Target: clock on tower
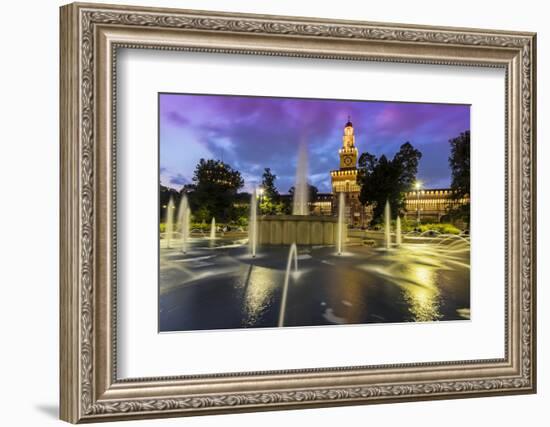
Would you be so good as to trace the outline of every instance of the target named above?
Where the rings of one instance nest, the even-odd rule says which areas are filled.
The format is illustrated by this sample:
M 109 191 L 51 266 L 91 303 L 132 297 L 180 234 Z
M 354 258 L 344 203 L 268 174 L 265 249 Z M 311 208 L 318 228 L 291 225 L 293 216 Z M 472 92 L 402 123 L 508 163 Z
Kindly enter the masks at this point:
M 340 168 L 343 169 L 352 168 L 356 168 L 358 151 L 355 145 L 355 139 L 353 125 L 349 117 L 344 129 L 343 142 L 343 147 L 339 150 L 340 158 Z
M 359 201 L 360 186 L 357 181 L 358 170 L 357 167 L 358 151 L 355 142 L 354 129 L 350 118 L 348 116 L 348 120 L 344 127 L 342 142 L 342 146 L 339 150 L 340 164 L 339 169 L 331 171 L 332 193 L 334 197 L 333 209 L 336 209 L 341 193 L 344 197 L 346 221 L 349 224 L 357 225 L 364 216 L 364 208 Z

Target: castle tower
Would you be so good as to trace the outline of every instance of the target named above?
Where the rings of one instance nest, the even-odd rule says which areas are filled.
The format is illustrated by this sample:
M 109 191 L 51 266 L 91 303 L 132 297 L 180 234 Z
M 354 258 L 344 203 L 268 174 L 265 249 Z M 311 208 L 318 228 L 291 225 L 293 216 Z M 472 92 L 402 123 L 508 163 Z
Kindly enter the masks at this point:
M 348 117 L 348 121 L 346 124 L 344 129 L 343 142 L 343 147 L 339 150 L 340 162 L 340 170 L 347 169 L 356 169 L 357 163 L 358 150 L 355 146 L 355 140 L 353 124 Z
M 354 128 L 350 118 L 348 116 L 348 120 L 345 126 L 342 141 L 342 146 L 339 150 L 339 169 L 331 171 L 331 179 L 334 204 L 336 205 L 339 198 L 339 193 L 344 193 L 346 202 L 346 214 L 348 224 L 356 226 L 360 225 L 362 221 L 362 207 L 359 201 L 359 197 L 360 187 L 357 182 L 358 168 L 357 170 L 358 151 L 355 142 Z

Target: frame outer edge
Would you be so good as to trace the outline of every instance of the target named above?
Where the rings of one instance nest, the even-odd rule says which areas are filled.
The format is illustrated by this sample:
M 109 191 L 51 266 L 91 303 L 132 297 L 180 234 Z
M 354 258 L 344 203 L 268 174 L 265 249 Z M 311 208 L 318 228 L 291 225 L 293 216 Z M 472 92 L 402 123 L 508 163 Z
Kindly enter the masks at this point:
M 59 41 L 60 53 L 60 91 L 59 95 L 60 109 L 59 127 L 60 139 L 60 237 L 60 287 L 59 291 L 60 311 L 59 339 L 60 351 L 59 360 L 60 396 L 59 419 L 75 424 L 80 418 L 79 411 L 80 392 L 79 385 L 79 275 L 79 220 L 78 213 L 79 189 L 78 185 L 79 151 L 78 124 L 79 120 L 78 107 L 78 29 L 77 8 L 73 5 L 60 6 L 60 37 Z
M 95 237 L 97 224 L 94 219 L 96 203 L 94 187 L 94 175 L 97 171 L 94 157 L 96 129 L 93 123 L 95 111 L 82 111 L 82 106 L 95 98 L 94 69 L 91 74 L 87 67 L 88 60 L 94 65 L 93 38 L 81 40 L 81 27 L 86 28 L 90 21 L 80 21 L 82 9 L 88 7 L 93 10 L 109 11 L 182 13 L 191 11 L 79 3 L 61 7 L 60 119 L 61 159 L 60 236 L 60 347 L 61 419 L 74 423 L 82 422 L 235 412 L 242 412 L 371 403 L 391 402 L 492 395 L 530 393 L 536 391 L 536 308 L 535 303 L 536 207 L 535 146 L 536 142 L 535 115 L 536 34 L 480 31 L 477 35 L 470 28 L 465 35 L 465 44 L 472 46 L 478 43 L 495 45 L 500 41 L 505 48 L 530 50 L 523 59 L 529 60 L 526 87 L 519 86 L 521 95 L 524 90 L 531 96 L 524 98 L 525 111 L 531 116 L 521 124 L 530 135 L 523 140 L 524 148 L 529 151 L 522 159 L 524 166 L 517 172 L 525 178 L 518 197 L 524 196 L 522 210 L 526 227 L 520 236 L 526 239 L 524 247 L 526 281 L 523 288 L 524 310 L 530 313 L 523 318 L 526 335 L 520 334 L 527 339 L 519 353 L 520 360 L 526 358 L 528 374 L 503 387 L 499 394 L 498 378 L 486 383 L 481 381 L 470 390 L 447 389 L 445 383 L 439 391 L 436 383 L 423 385 L 422 393 L 417 391 L 414 384 L 397 385 L 405 392 L 398 395 L 369 395 L 369 403 L 364 396 L 355 397 L 356 389 L 345 389 L 334 401 L 331 393 L 323 398 L 322 392 L 332 393 L 338 390 L 298 390 L 288 393 L 271 391 L 258 396 L 249 393 L 217 396 L 213 395 L 192 397 L 186 400 L 162 399 L 97 401 L 94 357 L 97 343 L 90 322 L 98 294 L 92 292 L 97 280 L 89 269 L 95 265 L 94 245 L 88 240 Z M 196 13 L 201 29 L 218 31 L 216 18 L 238 17 L 243 15 L 244 20 L 283 19 L 289 27 L 295 27 L 299 22 L 312 29 L 329 21 L 317 22 L 314 18 L 264 17 L 260 15 L 228 14 L 202 11 Z M 361 38 L 363 33 L 335 34 L 322 27 L 314 36 L 336 38 Z M 447 34 L 443 39 L 418 38 L 425 44 L 459 44 Z M 412 26 L 405 26 L 406 33 L 398 35 L 397 39 L 412 36 L 416 41 Z M 425 27 L 429 31 L 461 31 L 457 28 Z M 296 31 L 299 37 L 312 37 L 299 26 Z M 255 27 L 238 28 L 238 32 L 255 32 Z M 267 32 L 282 33 L 281 29 L 269 27 Z M 150 25 L 147 18 L 143 24 L 132 22 L 132 25 Z M 341 21 L 333 24 L 352 25 Z M 94 93 L 87 93 L 90 84 Z M 81 50 L 84 44 L 88 50 Z
M 537 70 L 537 35 L 535 32 L 531 37 L 530 48 L 531 46 L 531 70 L 530 81 L 531 85 L 530 89 L 531 99 L 530 109 L 531 147 L 531 168 L 530 172 L 531 182 L 531 197 L 530 201 L 531 215 L 530 221 L 531 221 L 531 290 L 531 388 L 533 393 L 537 393 L 538 380 L 537 373 L 537 271 L 537 170 Z

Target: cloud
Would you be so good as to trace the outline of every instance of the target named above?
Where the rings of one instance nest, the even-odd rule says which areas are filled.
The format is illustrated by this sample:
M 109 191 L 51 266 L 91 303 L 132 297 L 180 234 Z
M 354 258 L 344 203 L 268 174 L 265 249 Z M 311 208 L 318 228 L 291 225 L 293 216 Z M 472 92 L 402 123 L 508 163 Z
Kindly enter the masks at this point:
M 182 174 L 180 173 L 170 177 L 170 184 L 171 184 L 179 186 L 183 186 L 190 183 L 191 181 Z
M 167 121 L 172 123 L 178 126 L 184 126 L 189 125 L 190 121 L 188 118 L 176 111 L 169 111 L 164 115 L 167 119 Z
M 442 182 L 451 175 L 448 166 L 448 140 L 469 128 L 469 107 L 460 105 L 400 103 L 390 102 L 325 100 L 232 96 L 162 94 L 160 101 L 160 116 L 161 138 L 168 134 L 164 129 L 174 129 L 175 124 L 180 133 L 171 137 L 170 143 L 161 139 L 161 164 L 178 173 L 170 178 L 170 182 L 183 183 L 186 176 L 192 176 L 195 156 L 210 156 L 224 161 L 241 172 L 247 187 L 260 180 L 264 168 L 269 166 L 278 177 L 276 183 L 280 192 L 284 193 L 293 185 L 299 144 L 306 143 L 309 155 L 309 179 L 318 183 L 320 192 L 330 191 L 330 171 L 339 167 L 338 151 L 342 144 L 343 128 L 349 114 L 354 125 L 357 145 L 360 154 L 367 151 L 378 156 L 385 154 L 391 158 L 404 142 L 409 141 L 424 153 L 419 172 L 427 181 Z

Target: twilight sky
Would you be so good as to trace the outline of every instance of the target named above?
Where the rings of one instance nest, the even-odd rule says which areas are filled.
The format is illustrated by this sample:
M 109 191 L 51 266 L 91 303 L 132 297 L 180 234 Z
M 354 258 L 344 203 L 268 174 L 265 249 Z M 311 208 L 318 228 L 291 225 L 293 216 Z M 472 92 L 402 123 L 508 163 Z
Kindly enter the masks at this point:
M 300 143 L 306 143 L 309 156 L 309 182 L 318 187 L 320 192 L 331 192 L 329 171 L 339 168 L 338 150 L 342 145 L 343 130 L 349 114 L 354 125 L 356 145 L 360 154 L 367 151 L 378 156 L 384 154 L 392 158 L 402 143 L 408 141 L 423 154 L 419 167 L 418 177 L 426 188 L 448 187 L 450 183 L 448 157 L 450 152 L 448 140 L 470 129 L 470 106 L 438 104 L 253 97 L 204 95 L 160 94 L 159 108 L 160 144 L 160 184 L 178 189 L 191 181 L 195 167 L 200 158 L 220 159 L 240 171 L 245 181 L 244 192 L 261 183 L 261 175 L 265 167 L 269 167 L 277 176 L 276 184 L 281 193 L 286 193 L 294 183 L 295 169 Z

